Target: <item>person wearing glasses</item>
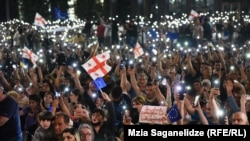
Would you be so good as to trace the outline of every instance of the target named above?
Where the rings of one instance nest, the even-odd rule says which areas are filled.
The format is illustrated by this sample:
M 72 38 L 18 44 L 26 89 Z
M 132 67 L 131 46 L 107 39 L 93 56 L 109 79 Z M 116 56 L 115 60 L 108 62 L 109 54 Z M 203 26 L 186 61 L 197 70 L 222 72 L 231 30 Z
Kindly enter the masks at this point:
M 94 132 L 94 130 L 91 124 L 83 123 L 85 124 L 81 124 L 78 129 L 78 131 L 80 136 L 80 140 L 83 141 L 94 141 L 95 137 Z

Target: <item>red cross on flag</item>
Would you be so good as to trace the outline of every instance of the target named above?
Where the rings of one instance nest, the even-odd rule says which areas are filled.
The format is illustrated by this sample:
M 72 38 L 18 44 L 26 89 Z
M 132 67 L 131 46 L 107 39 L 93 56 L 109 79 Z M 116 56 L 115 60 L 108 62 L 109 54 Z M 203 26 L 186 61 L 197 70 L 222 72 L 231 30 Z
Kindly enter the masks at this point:
M 35 54 L 31 51 L 31 50 L 26 47 L 24 47 L 22 55 L 22 58 L 25 58 L 30 59 L 33 64 L 36 64 L 36 61 L 40 58 Z
M 82 66 L 91 77 L 94 80 L 98 79 L 97 78 L 105 76 L 111 69 L 111 67 L 110 66 L 106 64 L 106 62 L 110 57 L 110 53 L 111 52 L 107 51 L 100 54 L 99 54 L 95 56 L 90 59 L 85 63 Z
M 36 13 L 34 22 L 34 26 L 35 25 L 42 27 L 45 27 L 46 23 L 46 20 L 38 13 Z
M 139 57 L 144 54 L 144 53 L 143 49 L 139 43 L 136 43 L 136 45 L 134 49 L 134 54 L 135 58 Z
M 196 11 L 192 9 L 190 13 L 188 18 L 189 20 L 193 20 L 194 18 L 199 17 L 198 11 L 197 13 Z

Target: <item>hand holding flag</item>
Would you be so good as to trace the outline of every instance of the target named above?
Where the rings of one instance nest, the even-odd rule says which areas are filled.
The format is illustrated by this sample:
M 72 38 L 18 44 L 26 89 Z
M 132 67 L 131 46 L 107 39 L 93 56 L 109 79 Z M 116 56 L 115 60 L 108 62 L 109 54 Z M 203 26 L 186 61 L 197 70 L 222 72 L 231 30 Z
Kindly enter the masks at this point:
M 135 58 L 137 58 L 144 54 L 144 53 L 143 49 L 139 43 L 136 43 L 136 45 L 134 49 L 134 54 Z
M 22 58 L 25 58 L 30 59 L 33 64 L 37 64 L 36 63 L 39 58 L 38 56 L 29 49 L 26 47 L 24 47 L 22 55 Z
M 167 116 L 170 122 L 172 122 L 172 123 L 177 121 L 181 119 L 182 117 L 176 104 L 172 106 L 167 112 Z
M 194 18 L 199 17 L 198 11 L 197 13 L 196 11 L 192 9 L 188 18 L 189 20 L 193 20 Z
M 97 89 L 98 88 L 100 90 L 105 87 L 106 87 L 106 84 L 103 78 L 101 77 L 97 78 L 97 79 L 93 81 L 93 83 Z

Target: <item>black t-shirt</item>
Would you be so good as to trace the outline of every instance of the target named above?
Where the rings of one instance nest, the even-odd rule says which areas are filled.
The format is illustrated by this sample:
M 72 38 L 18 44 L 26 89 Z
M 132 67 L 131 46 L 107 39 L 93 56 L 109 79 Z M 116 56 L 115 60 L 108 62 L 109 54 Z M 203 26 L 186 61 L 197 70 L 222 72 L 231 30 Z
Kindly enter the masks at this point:
M 21 129 L 21 125 L 19 113 L 19 110 L 17 102 L 12 98 L 8 96 L 1 102 L 0 103 L 0 116 L 3 116 L 9 118 L 9 119 L 4 125 L 0 127 L 0 140 L 2 141 L 7 140 L 16 136 L 20 135 L 22 133 Z
M 126 110 L 130 110 L 132 107 L 132 101 L 128 95 L 126 94 L 122 94 L 122 96 L 120 100 L 118 101 L 113 101 L 113 105 L 115 110 L 116 117 L 116 121 L 115 122 L 116 126 L 120 126 L 122 124 L 123 116 L 122 118 L 123 114 L 122 114 L 126 108 Z M 123 108 L 126 107 L 125 109 Z

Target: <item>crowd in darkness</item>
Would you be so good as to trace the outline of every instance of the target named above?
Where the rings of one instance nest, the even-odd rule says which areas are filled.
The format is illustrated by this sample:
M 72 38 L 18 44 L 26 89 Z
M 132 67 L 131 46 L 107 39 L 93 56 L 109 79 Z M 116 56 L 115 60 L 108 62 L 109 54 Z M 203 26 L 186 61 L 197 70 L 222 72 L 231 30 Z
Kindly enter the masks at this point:
M 168 15 L 157 21 L 130 19 L 123 23 L 117 21 L 113 19 L 105 19 L 100 16 L 97 20 L 85 20 L 83 26 L 76 26 L 82 24 L 75 21 L 54 22 L 62 28 L 52 29 L 53 23 L 43 28 L 17 20 L 1 23 L 0 28 L 0 62 L 1 66 L 0 75 L 0 140 L 9 141 L 124 141 L 123 125 L 154 125 L 150 123 L 143 123 L 138 119 L 143 106 L 162 106 L 168 109 L 176 105 L 181 115 L 179 120 L 172 122 L 167 115 L 163 116 L 160 122 L 163 126 L 176 125 L 249 125 L 250 113 L 250 18 L 240 13 L 227 12 L 202 15 L 189 20 L 185 17 L 175 17 L 175 15 Z M 103 78 L 107 86 L 99 90 L 89 75 L 81 66 L 92 57 L 107 50 L 110 50 L 110 58 L 106 63 L 113 68 Z M 38 60 L 35 62 L 22 55 L 25 46 L 38 56 Z M 141 56 L 135 58 L 134 51 L 136 46 L 140 46 L 144 52 Z

